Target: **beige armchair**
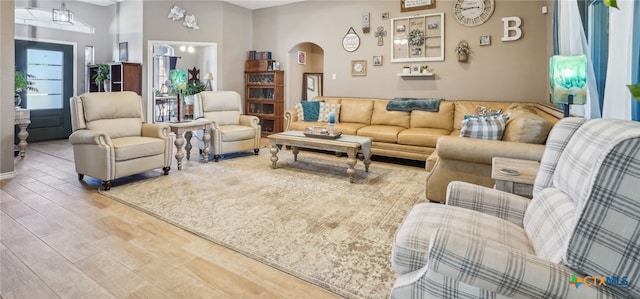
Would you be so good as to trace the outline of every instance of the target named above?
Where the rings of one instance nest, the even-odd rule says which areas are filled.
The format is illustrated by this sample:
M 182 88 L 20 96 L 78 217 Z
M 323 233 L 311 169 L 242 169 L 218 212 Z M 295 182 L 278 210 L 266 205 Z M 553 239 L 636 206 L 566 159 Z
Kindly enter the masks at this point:
M 261 129 L 259 124 L 259 120 L 256 116 L 243 115 L 243 110 L 241 98 L 237 92 L 231 91 L 206 91 L 198 94 L 197 98 L 194 104 L 194 114 L 195 118 L 204 118 L 212 121 L 212 132 L 211 145 L 214 161 L 218 162 L 221 156 L 225 154 L 251 150 L 253 150 L 256 156 L 259 152 Z M 200 143 L 200 149 L 204 148 L 201 140 Z
M 68 139 L 73 146 L 75 166 L 79 181 L 83 179 L 85 175 L 101 179 L 104 190 L 110 190 L 113 179 L 131 175 L 157 168 L 162 168 L 166 176 L 170 170 L 172 149 L 169 134 L 169 127 L 165 125 L 143 123 L 142 97 L 133 92 L 107 92 L 103 93 L 88 93 L 70 98 L 71 116 L 73 132 Z

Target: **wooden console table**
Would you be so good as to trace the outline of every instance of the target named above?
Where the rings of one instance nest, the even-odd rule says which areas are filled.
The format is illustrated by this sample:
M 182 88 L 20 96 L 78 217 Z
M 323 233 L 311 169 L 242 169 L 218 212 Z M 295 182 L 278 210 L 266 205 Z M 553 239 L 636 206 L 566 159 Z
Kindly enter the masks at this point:
M 26 140 L 29 135 L 27 131 L 27 128 L 31 122 L 30 119 L 30 110 L 21 108 L 16 108 L 14 116 L 14 124 L 19 126 L 20 130 L 18 134 L 19 141 L 18 145 L 20 158 L 24 159 L 25 154 L 25 150 L 28 144 Z

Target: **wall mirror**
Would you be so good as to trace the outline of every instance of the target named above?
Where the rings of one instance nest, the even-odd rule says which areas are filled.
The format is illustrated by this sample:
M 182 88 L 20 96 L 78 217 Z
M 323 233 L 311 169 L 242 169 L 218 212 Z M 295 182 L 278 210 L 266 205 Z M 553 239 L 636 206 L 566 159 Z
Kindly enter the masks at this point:
M 322 90 L 323 84 L 323 73 L 303 73 L 302 99 L 305 100 L 312 100 L 316 96 L 322 96 L 323 94 Z

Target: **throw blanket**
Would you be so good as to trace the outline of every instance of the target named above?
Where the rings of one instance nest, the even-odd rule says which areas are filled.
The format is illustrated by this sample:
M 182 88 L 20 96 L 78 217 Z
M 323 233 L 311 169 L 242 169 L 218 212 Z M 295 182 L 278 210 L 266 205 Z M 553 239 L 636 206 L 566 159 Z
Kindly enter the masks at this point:
M 433 112 L 438 112 L 441 99 L 423 98 L 394 98 L 388 103 L 387 108 L 388 111 L 404 111 L 421 110 Z

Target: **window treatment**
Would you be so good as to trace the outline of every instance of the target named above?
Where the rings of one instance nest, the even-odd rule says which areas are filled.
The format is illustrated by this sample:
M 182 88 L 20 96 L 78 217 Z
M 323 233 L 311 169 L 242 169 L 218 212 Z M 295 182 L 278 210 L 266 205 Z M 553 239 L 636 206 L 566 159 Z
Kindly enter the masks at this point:
M 628 0 L 618 0 L 617 2 L 619 9 L 609 9 L 609 56 L 607 70 L 607 81 L 605 87 L 605 91 L 603 111 L 603 118 L 613 118 L 630 120 L 632 108 L 631 96 L 626 86 L 632 82 L 632 71 L 634 67 L 633 61 L 636 61 L 635 69 L 637 66 L 637 54 L 636 58 L 632 57 L 633 50 L 634 6 L 634 1 Z
M 572 55 L 585 54 L 587 57 L 587 100 L 585 105 L 571 105 L 571 113 L 575 115 L 581 115 L 587 118 L 600 118 L 600 108 L 597 89 L 592 60 L 578 7 L 577 1 L 573 0 L 556 0 L 557 16 L 554 21 L 554 25 L 557 29 L 558 55 Z
M 633 28 L 633 36 L 632 59 L 633 57 L 632 66 L 632 79 L 631 83 L 640 83 L 640 4 L 634 2 Z M 640 122 L 640 99 L 632 100 L 632 119 Z

